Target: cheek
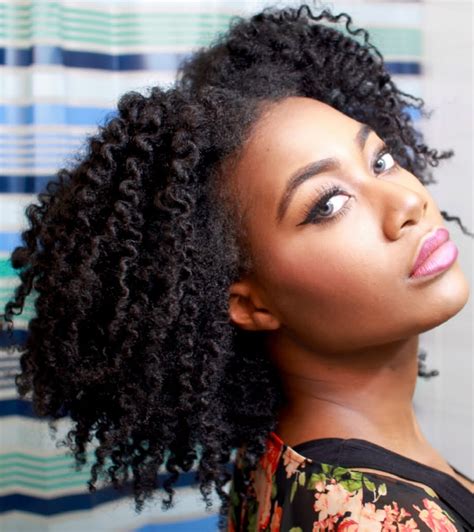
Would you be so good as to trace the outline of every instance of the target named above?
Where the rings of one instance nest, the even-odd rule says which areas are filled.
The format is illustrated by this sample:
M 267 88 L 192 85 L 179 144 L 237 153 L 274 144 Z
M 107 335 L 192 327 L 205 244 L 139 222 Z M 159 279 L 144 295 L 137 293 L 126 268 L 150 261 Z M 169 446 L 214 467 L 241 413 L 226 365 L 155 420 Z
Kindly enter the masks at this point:
M 279 301 L 287 307 L 302 311 L 311 310 L 324 310 L 326 316 L 331 319 L 345 314 L 356 300 L 359 306 L 365 306 L 365 300 L 372 300 L 377 291 L 377 270 L 371 262 L 369 253 L 359 246 L 357 249 L 346 246 L 342 253 L 340 247 L 330 246 L 320 246 L 316 249 L 302 243 L 274 254 L 269 262 L 272 266 L 268 271 L 268 280 Z
M 404 306 L 397 294 L 401 294 L 394 270 L 377 260 L 377 247 L 374 242 L 345 243 L 343 247 L 332 242 L 311 247 L 306 239 L 283 247 L 269 241 L 265 253 L 264 283 L 285 327 L 295 336 L 313 346 L 340 349 L 374 340 L 382 328 L 387 335 L 386 310 L 395 311 Z

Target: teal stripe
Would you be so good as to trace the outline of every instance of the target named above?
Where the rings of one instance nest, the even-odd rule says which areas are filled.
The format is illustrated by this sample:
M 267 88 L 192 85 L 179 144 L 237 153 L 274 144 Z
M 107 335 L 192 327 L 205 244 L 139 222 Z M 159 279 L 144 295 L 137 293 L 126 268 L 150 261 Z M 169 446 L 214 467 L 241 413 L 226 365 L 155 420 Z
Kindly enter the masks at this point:
M 17 285 L 15 285 L 4 287 L 0 287 L 0 297 L 6 297 L 13 294 L 15 290 L 19 285 L 18 283 Z
M 14 323 L 17 323 L 19 319 L 23 322 L 29 322 L 32 318 L 36 316 L 36 312 L 30 311 L 32 312 L 24 311 L 22 313 L 18 315 L 14 315 L 12 319 Z M 4 313 L 3 312 L 5 307 L 6 301 L 7 300 L 3 301 L 0 301 L 0 312 Z
M 6 6 L 3 15 L 10 19 L 6 30 L 0 33 L 0 37 L 21 39 L 32 38 L 63 38 L 85 43 L 122 46 L 157 45 L 171 46 L 176 45 L 194 46 L 205 45 L 220 31 L 225 31 L 231 18 L 235 17 L 237 13 L 179 13 L 175 12 L 127 13 L 113 13 L 65 7 L 56 3 L 22 6 Z M 422 37 L 420 28 L 408 28 L 373 27 L 368 28 L 372 41 L 384 55 L 399 56 L 420 56 L 422 52 Z
M 15 482 L 16 480 L 35 481 L 48 484 L 61 480 L 72 480 L 79 481 L 90 476 L 90 471 L 88 471 L 86 465 L 86 471 L 78 472 L 71 467 L 66 471 L 54 474 L 52 474 L 47 470 L 42 469 L 38 475 L 32 472 L 26 472 L 20 469 L 10 471 L 6 470 L 1 471 L 3 481 L 8 482 Z M 11 477 L 16 476 L 17 478 L 13 479 L 7 477 Z
M 420 30 L 407 28 L 382 28 L 374 27 L 368 29 L 371 42 L 380 49 L 383 55 L 400 56 L 422 56 L 422 34 Z
M 99 33 L 92 31 L 89 37 L 86 31 L 72 30 L 61 28 L 45 31 L 31 31 L 24 33 L 0 32 L 0 38 L 9 39 L 57 38 L 95 45 L 134 46 L 186 46 L 191 47 L 208 45 L 219 32 L 226 30 L 226 25 L 221 27 L 216 27 L 212 31 L 197 27 L 193 30 L 185 29 L 182 34 L 172 31 L 151 29 L 148 35 L 146 28 L 142 31 L 138 28 L 136 32 L 121 32 L 116 35 L 109 35 L 103 31 Z M 421 34 L 417 29 L 385 28 L 371 28 L 369 31 L 372 43 L 377 46 L 384 56 L 417 57 L 422 56 L 422 39 Z
M 50 456 L 36 456 L 31 454 L 23 453 L 2 453 L 0 456 L 0 465 L 5 460 L 29 460 L 38 464 L 45 464 L 53 462 L 66 462 L 67 460 L 71 461 L 71 457 L 66 455 Z M 91 452 L 85 453 L 88 457 L 94 457 L 94 451 L 89 451 Z
M 68 463 L 63 465 L 57 465 L 51 464 L 47 466 L 40 466 L 27 463 L 17 462 L 12 462 L 4 465 L 0 465 L 0 473 L 2 477 L 8 475 L 26 475 L 29 479 L 29 473 L 34 474 L 34 472 L 45 474 L 56 472 L 56 478 L 61 478 L 69 475 L 71 471 L 75 472 L 72 465 L 71 458 Z M 47 478 L 53 478 L 52 476 Z
M 27 297 L 22 311 L 19 315 L 13 317 L 14 322 L 16 320 L 29 321 L 36 316 L 35 301 L 38 294 L 34 289 Z M 0 311 L 3 312 L 5 308 L 6 303 L 13 299 L 16 286 L 15 287 L 0 287 Z M 0 458 L 1 461 L 1 455 Z
M 16 323 L 19 319 L 23 322 L 29 322 L 32 318 L 36 316 L 36 313 L 32 312 L 22 312 L 21 314 L 13 316 L 13 322 Z M 5 303 L 2 301 L 0 304 L 0 311 L 3 313 L 5 307 Z
M 0 278 L 8 278 L 13 277 L 19 280 L 17 271 L 12 267 L 11 262 L 9 258 L 0 258 Z
M 126 28 L 133 25 L 138 25 L 152 28 L 160 25 L 169 30 L 174 31 L 178 30 L 184 27 L 198 25 L 201 27 L 213 27 L 217 24 L 220 25 L 228 23 L 232 16 L 227 16 L 224 18 L 217 18 L 211 15 L 205 18 L 193 16 L 187 17 L 182 17 L 178 14 L 159 14 L 153 13 L 148 16 L 144 15 L 141 17 L 131 13 L 131 16 L 119 20 L 107 19 L 107 21 L 75 18 L 68 19 L 66 18 L 54 19 L 46 13 L 38 13 L 32 19 L 28 18 L 23 20 L 19 17 L 15 15 L 11 17 L 11 22 L 6 16 L 6 21 L 9 27 L 13 25 L 15 29 L 26 29 L 29 27 L 51 22 L 61 25 L 93 26 L 91 29 L 95 31 L 98 29 L 102 31 L 112 31 L 116 29 Z M 176 28 L 170 28 L 169 24 L 177 24 Z
M 46 466 L 59 467 L 55 464 L 68 463 L 71 463 L 72 457 L 66 455 L 52 456 L 48 456 L 44 457 L 40 456 L 36 456 L 25 453 L 11 452 L 13 453 L 4 453 L 0 455 L 0 467 L 4 465 L 2 462 L 12 460 L 24 460 L 39 464 L 44 468 Z M 88 459 L 89 460 L 94 458 L 94 452 L 92 451 L 88 453 L 85 453 Z M 28 463 L 28 467 L 36 467 L 33 465 Z
M 117 35 L 109 35 L 103 31 L 99 34 L 87 36 L 82 32 L 72 30 L 68 31 L 61 28 L 51 31 L 30 31 L 26 33 L 0 32 L 0 39 L 24 39 L 57 38 L 95 45 L 134 46 L 184 46 L 191 47 L 208 45 L 220 31 L 225 31 L 227 26 L 217 27 L 211 31 L 196 27 L 195 31 L 183 29 L 183 33 L 160 31 L 154 30 L 148 34 L 144 31 L 137 30 L 135 37 L 133 32 L 121 32 Z M 372 28 L 370 30 L 371 41 L 385 57 L 395 56 L 406 57 L 418 57 L 422 55 L 422 40 L 420 32 L 411 29 L 379 28 Z
M 83 479 L 85 480 L 75 479 L 71 481 L 53 482 L 55 483 L 45 482 L 38 483 L 36 482 L 19 480 L 3 481 L 0 482 L 0 489 L 6 489 L 8 488 L 12 490 L 16 488 L 21 487 L 29 488 L 33 489 L 50 491 L 59 489 L 83 487 L 87 489 L 86 481 L 91 477 L 89 475 Z
M 42 33 L 32 34 L 25 36 L 16 36 L 0 33 L 0 39 L 21 39 L 44 38 L 60 38 L 64 40 L 69 40 L 82 43 L 101 45 L 128 46 L 143 46 L 147 45 L 166 46 L 184 46 L 191 47 L 208 45 L 215 36 L 215 32 L 202 33 L 194 35 L 171 35 L 166 38 L 161 38 L 161 36 L 157 36 L 146 39 L 138 37 L 135 39 L 124 39 L 120 36 L 108 38 L 86 38 L 79 35 L 75 36 L 71 34 L 67 35 L 61 31 L 56 33 Z

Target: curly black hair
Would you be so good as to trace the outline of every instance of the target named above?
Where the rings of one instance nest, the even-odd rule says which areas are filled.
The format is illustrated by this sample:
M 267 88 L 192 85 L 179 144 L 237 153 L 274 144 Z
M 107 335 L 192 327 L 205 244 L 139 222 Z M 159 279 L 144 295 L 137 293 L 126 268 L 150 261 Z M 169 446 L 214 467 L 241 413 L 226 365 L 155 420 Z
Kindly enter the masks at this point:
M 147 95 L 132 91 L 119 98 L 118 112 L 86 140 L 86 149 L 69 168 L 62 168 L 26 212 L 30 226 L 22 234 L 22 244 L 10 254 L 21 281 L 2 315 L 11 334 L 14 315 L 21 314 L 26 298 L 32 293 L 36 314 L 29 322 L 26 344 L 11 347 L 22 350 L 21 371 L 15 379 L 20 396 L 30 394 L 35 414 L 47 418 L 52 428 L 57 418 L 69 416 L 74 423 L 65 440 L 79 467 L 86 463 L 85 452 L 93 437 L 98 443 L 88 485 L 93 492 L 100 476 L 118 489 L 128 484 L 132 474 L 135 509 L 139 513 L 146 502 L 161 492 L 163 510 L 173 505 L 174 485 L 183 472 L 193 471 L 207 509 L 212 507 L 213 488 L 221 500 L 219 527 L 225 528 L 228 497 L 226 489 L 234 450 L 245 444 L 249 462 L 256 464 L 283 400 L 282 385 L 264 350 L 264 333 L 240 330 L 228 320 L 228 286 L 252 268 L 252 259 L 245 244 L 244 213 L 224 176 L 267 106 L 290 95 L 315 98 L 372 127 L 389 147 L 397 162 L 426 184 L 435 183 L 430 170 L 453 152 L 430 149 L 414 126 L 408 107 L 424 112 L 424 102 L 397 89 L 380 53 L 369 41 L 368 31 L 353 28 L 350 15 L 302 7 L 268 8 L 249 18 L 233 17 L 228 31 L 181 63 L 175 83 L 170 88 L 151 87 Z M 445 220 L 454 220 L 470 235 L 459 219 L 441 211 Z M 158 470 L 164 468 L 169 474 L 160 487 Z M 423 365 L 420 361 L 419 376 L 429 376 Z

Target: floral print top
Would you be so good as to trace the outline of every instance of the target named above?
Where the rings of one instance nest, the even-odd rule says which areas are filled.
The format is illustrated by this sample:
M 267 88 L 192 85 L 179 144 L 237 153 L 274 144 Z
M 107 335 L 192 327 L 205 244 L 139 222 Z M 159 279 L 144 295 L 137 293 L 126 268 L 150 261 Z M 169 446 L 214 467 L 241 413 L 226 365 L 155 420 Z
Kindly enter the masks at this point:
M 228 518 L 228 532 L 307 532 L 330 531 L 358 532 L 433 531 L 437 532 L 474 531 L 474 496 L 465 486 L 449 475 L 367 441 L 358 439 L 324 438 L 289 447 L 275 433 L 271 432 L 267 441 L 266 451 L 260 458 L 256 469 L 252 469 L 246 464 L 244 448 L 238 449 L 230 491 L 230 504 Z M 355 467 L 377 469 L 377 473 L 357 471 Z M 419 483 L 415 484 L 388 476 L 385 472 Z

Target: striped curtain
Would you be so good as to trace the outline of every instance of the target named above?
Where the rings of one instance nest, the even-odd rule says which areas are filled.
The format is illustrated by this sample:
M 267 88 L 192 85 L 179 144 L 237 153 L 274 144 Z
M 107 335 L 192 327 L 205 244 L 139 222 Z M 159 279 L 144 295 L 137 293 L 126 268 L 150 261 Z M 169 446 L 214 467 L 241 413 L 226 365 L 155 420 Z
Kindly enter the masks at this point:
M 10 252 L 20 243 L 19 234 L 25 227 L 24 209 L 54 176 L 55 172 L 84 147 L 85 137 L 114 113 L 118 97 L 130 89 L 141 91 L 152 85 L 172 83 L 179 60 L 197 48 L 207 44 L 221 31 L 225 30 L 232 16 L 252 14 L 267 4 L 260 1 L 145 1 L 123 2 L 115 0 L 77 1 L 13 1 L 0 1 L 0 295 L 2 310 L 18 281 L 8 259 Z M 105 487 L 92 494 L 87 491 L 88 470 L 76 471 L 71 458 L 63 448 L 57 448 L 45 422 L 34 415 L 30 403 L 17 398 L 13 377 L 19 368 L 18 355 L 5 353 L 6 337 L 0 339 L 0 530 L 5 531 L 143 531 L 216 531 L 217 515 L 205 512 L 197 488 L 191 485 L 191 476 L 184 475 L 178 486 L 175 508 L 163 513 L 159 503 L 136 516 L 131 498 Z M 415 2 L 331 2 L 336 11 L 346 10 L 354 16 L 355 24 L 366 27 L 388 61 L 388 65 L 401 89 L 422 97 L 422 4 Z M 33 316 L 31 303 L 15 321 L 16 340 L 24 343 L 28 320 Z M 68 419 L 58 421 L 57 441 L 72 427 Z

